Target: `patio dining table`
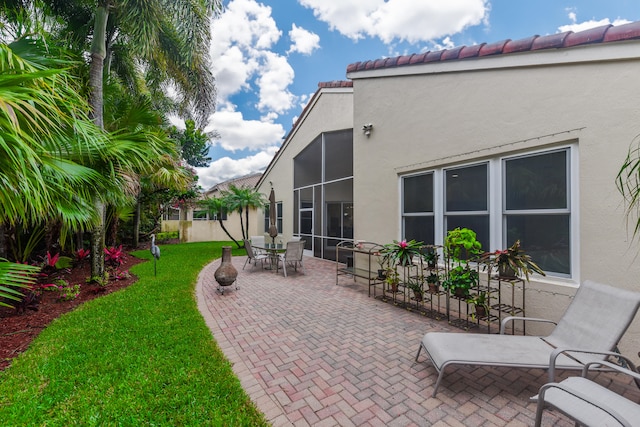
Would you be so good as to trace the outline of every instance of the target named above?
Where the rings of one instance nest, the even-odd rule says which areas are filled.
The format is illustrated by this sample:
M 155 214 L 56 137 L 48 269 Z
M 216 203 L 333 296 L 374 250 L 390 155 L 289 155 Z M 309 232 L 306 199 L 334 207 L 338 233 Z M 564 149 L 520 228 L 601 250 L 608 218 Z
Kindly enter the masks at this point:
M 264 268 L 271 270 L 277 270 L 278 256 L 279 253 L 283 253 L 286 251 L 286 247 L 281 243 L 267 243 L 259 245 L 253 245 L 254 248 L 261 250 L 267 253 L 269 257 L 269 266 Z

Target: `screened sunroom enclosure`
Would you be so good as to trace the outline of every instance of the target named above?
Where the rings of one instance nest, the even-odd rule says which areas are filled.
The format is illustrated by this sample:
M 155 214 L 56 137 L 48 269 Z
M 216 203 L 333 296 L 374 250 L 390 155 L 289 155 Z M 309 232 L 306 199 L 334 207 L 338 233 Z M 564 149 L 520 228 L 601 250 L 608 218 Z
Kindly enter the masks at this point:
M 305 249 L 311 251 L 315 257 L 335 260 L 335 245 L 342 240 L 353 239 L 353 140 L 352 129 L 320 134 L 299 154 L 294 159 L 294 223 L 293 232 L 306 241 Z

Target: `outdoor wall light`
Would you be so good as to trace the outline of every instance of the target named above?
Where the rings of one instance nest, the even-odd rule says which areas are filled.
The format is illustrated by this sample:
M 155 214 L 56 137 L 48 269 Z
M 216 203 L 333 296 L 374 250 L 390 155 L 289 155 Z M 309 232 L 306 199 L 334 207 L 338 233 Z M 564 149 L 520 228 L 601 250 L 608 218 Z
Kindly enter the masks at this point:
M 370 136 L 373 127 L 374 126 L 370 123 L 363 125 L 362 129 L 365 135 L 368 137 Z

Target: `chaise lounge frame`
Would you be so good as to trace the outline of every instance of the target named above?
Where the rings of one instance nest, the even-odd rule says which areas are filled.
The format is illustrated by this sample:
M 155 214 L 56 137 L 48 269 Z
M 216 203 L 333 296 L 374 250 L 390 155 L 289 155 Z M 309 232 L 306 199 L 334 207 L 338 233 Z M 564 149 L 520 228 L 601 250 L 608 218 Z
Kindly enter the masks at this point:
M 435 398 L 446 368 L 456 365 L 489 366 L 519 368 L 537 368 L 549 370 L 549 382 L 554 382 L 556 369 L 569 370 L 581 370 L 587 363 L 600 361 L 613 357 L 624 360 L 633 367 L 633 363 L 615 351 L 619 341 L 631 323 L 640 305 L 640 293 L 622 289 L 589 281 L 585 281 L 580 287 L 569 306 L 551 334 L 545 337 L 505 335 L 505 327 L 510 322 L 516 320 L 547 322 L 556 323 L 545 319 L 518 317 L 507 317 L 502 322 L 499 335 L 464 333 L 431 332 L 426 334 L 421 341 L 415 360 L 417 361 L 423 348 L 439 374 L 432 394 Z

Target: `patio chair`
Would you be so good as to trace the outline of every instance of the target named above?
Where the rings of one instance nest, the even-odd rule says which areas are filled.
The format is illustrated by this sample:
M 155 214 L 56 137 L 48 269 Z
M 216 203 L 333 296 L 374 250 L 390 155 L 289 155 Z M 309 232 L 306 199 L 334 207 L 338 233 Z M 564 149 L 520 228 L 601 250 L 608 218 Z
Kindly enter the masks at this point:
M 454 365 L 492 366 L 518 368 L 537 368 L 548 369 L 550 383 L 555 380 L 555 369 L 581 369 L 586 363 L 604 360 L 609 356 L 622 357 L 614 351 L 619 341 L 633 319 L 640 305 L 640 293 L 624 290 L 586 280 L 578 290 L 571 303 L 551 334 L 545 337 L 504 335 L 507 323 L 515 320 L 536 321 L 555 323 L 548 320 L 517 317 L 507 317 L 502 322 L 499 335 L 432 332 L 425 335 L 420 344 L 416 358 L 416 362 L 423 348 L 438 372 L 438 376 L 433 393 L 434 398 L 447 367 Z
M 305 242 L 303 239 L 298 241 L 288 241 L 286 245 L 286 249 L 285 253 L 278 255 L 278 266 L 275 268 L 278 269 L 280 264 L 282 264 L 284 275 L 286 278 L 287 274 L 286 265 L 288 264 L 294 267 L 296 272 L 298 265 L 304 269 L 302 262 Z
M 252 246 L 250 241 L 245 239 L 244 244 L 247 254 L 247 258 L 243 267 L 243 271 L 245 268 L 247 263 L 253 262 L 254 266 L 256 266 L 258 261 L 260 261 L 263 268 L 264 268 L 264 261 L 269 259 L 269 255 L 262 253 L 255 253 Z
M 259 235 L 255 236 L 250 236 L 250 241 L 252 245 L 252 248 L 255 254 L 260 254 L 265 253 L 265 251 L 255 247 L 265 247 L 265 236 L 263 235 Z
M 586 378 L 589 370 L 593 366 L 598 367 L 605 366 L 610 369 L 631 376 L 636 382 L 640 382 L 640 376 L 637 372 L 624 368 L 612 363 L 603 361 L 586 364 L 580 377 L 570 377 L 558 383 L 548 383 L 542 386 L 539 393 L 532 400 L 538 399 L 535 426 L 541 426 L 543 412 L 546 405 L 552 406 L 578 423 L 590 426 L 619 426 L 628 427 L 637 426 L 640 421 L 640 405 Z

